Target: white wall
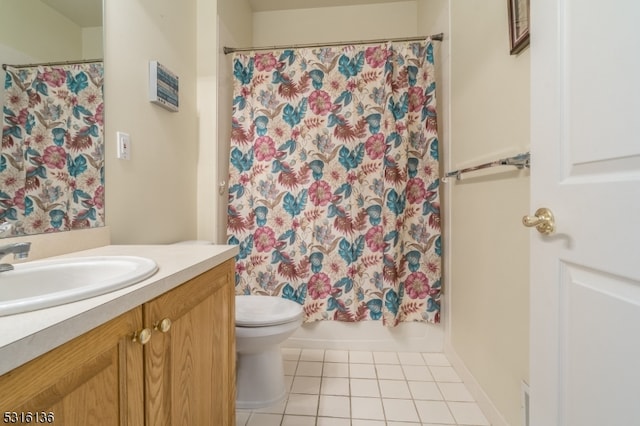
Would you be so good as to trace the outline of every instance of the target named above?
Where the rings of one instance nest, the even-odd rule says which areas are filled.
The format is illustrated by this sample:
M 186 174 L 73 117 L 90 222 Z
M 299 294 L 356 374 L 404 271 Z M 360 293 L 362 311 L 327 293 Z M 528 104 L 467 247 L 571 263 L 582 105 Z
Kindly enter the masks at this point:
M 529 269 L 529 231 L 521 225 L 521 217 L 529 212 L 529 172 L 504 168 L 491 170 L 491 174 L 476 173 L 461 181 L 449 183 L 448 254 L 450 265 L 446 290 L 451 312 L 449 349 L 461 360 L 501 415 L 503 424 L 521 425 L 520 400 L 521 380 L 528 381 Z M 518 56 L 509 56 L 507 6 L 504 0 L 487 0 L 482 2 L 468 1 L 450 2 L 451 14 L 451 119 L 449 152 L 451 167 L 457 168 L 480 163 L 529 150 L 529 50 Z
M 164 243 L 196 237 L 196 168 L 198 152 L 198 134 L 196 100 L 197 64 L 196 0 L 185 0 L 178 2 L 167 0 L 110 0 L 105 3 L 105 79 L 106 125 L 105 129 L 106 159 L 106 222 L 112 229 L 112 243 Z M 148 102 L 148 63 L 155 59 L 179 76 L 180 111 L 175 114 Z M 131 161 L 116 159 L 116 131 L 128 132 L 131 137 Z

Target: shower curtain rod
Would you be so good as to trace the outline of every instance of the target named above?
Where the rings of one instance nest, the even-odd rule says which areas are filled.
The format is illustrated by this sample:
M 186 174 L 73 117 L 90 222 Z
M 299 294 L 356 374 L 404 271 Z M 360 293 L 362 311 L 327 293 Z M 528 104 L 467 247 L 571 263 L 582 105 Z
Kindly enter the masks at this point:
M 296 48 L 328 47 L 337 46 L 363 44 L 372 44 L 388 42 L 405 41 L 418 41 L 426 39 L 428 36 L 417 36 L 415 37 L 408 37 L 387 39 L 367 40 L 363 40 L 343 42 L 323 43 L 306 44 L 286 45 L 275 46 L 253 47 L 237 48 L 227 47 L 223 47 L 224 54 L 238 52 L 285 49 Z M 440 33 L 429 36 L 433 41 L 442 41 L 444 34 Z
M 6 64 L 2 64 L 2 70 L 6 70 L 8 66 L 16 68 L 25 68 L 39 66 L 53 66 L 64 65 L 79 64 L 92 63 L 103 62 L 103 59 L 93 59 L 89 60 L 76 60 L 53 62 L 49 62 L 26 64 L 16 65 Z

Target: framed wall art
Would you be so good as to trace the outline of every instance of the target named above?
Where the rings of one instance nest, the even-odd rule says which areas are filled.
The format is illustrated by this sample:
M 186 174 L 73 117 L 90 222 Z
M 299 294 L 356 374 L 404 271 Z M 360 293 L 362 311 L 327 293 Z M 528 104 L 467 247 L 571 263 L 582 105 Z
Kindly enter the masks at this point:
M 172 72 L 166 67 L 156 61 L 149 61 L 149 98 L 150 102 L 161 106 L 170 111 L 175 112 L 179 111 L 179 79 L 177 75 Z
M 529 45 L 529 10 L 530 0 L 507 0 L 508 4 L 509 29 L 510 43 L 510 54 L 513 55 L 517 54 Z

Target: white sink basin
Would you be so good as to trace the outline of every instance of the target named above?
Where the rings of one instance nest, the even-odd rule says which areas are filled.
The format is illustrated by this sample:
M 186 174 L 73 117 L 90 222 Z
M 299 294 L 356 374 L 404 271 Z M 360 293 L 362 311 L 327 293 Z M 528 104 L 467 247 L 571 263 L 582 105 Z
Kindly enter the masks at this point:
M 158 268 L 154 260 L 132 256 L 93 256 L 36 261 L 14 265 L 14 270 L 0 273 L 0 316 L 8 315 L 40 309 L 64 304 L 104 294 L 139 282 L 154 274 Z

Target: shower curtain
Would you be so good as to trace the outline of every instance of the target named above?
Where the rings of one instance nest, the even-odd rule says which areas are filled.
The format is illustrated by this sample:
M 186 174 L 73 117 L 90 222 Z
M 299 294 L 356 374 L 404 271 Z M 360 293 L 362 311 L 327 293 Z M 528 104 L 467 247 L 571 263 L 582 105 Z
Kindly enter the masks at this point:
M 104 155 L 103 132 L 103 63 L 18 67 L 6 66 L 2 145 L 0 152 L 0 218 L 14 224 L 14 236 L 104 226 Z
M 235 54 L 233 61 L 234 90 L 229 179 L 228 243 L 240 245 L 236 265 L 236 293 L 280 296 L 303 304 L 306 322 L 325 320 L 351 321 L 380 320 L 389 327 L 407 321 L 439 322 L 441 280 L 441 256 L 438 149 L 433 49 L 430 38 L 420 42 L 393 42 L 360 46 L 293 49 Z

